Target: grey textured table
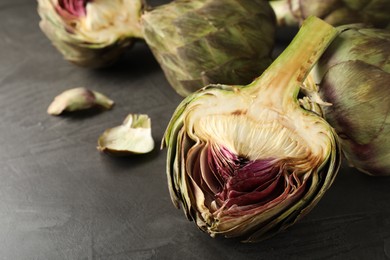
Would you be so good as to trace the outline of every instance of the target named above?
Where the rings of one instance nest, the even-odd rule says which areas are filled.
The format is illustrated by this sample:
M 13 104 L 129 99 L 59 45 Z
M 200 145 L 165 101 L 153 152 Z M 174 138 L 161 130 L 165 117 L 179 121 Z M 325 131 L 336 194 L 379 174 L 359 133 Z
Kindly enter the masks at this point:
M 199 231 L 194 224 L 186 220 L 181 210 L 176 210 L 171 203 L 166 185 L 165 168 L 165 152 L 156 148 L 150 155 L 125 158 L 116 158 L 99 153 L 96 149 L 97 138 L 105 129 L 119 124 L 128 113 L 148 113 L 152 119 L 154 137 L 158 146 L 171 114 L 181 99 L 168 84 L 148 48 L 141 41 L 114 67 L 102 70 L 92 70 L 82 69 L 65 62 L 40 31 L 38 25 L 39 18 L 36 12 L 36 2 L 32 0 L 1 0 L 0 5 L 0 259 L 390 259 L 390 178 L 372 178 L 344 166 L 340 172 L 333 186 L 314 210 L 305 218 L 287 231 L 259 244 L 241 244 L 236 241 L 220 238 L 214 239 Z M 78 86 L 85 86 L 105 93 L 117 102 L 113 110 L 101 113 L 89 112 L 59 117 L 48 116 L 45 110 L 55 95 L 66 89 Z M 153 1 L 157 4 L 163 1 Z

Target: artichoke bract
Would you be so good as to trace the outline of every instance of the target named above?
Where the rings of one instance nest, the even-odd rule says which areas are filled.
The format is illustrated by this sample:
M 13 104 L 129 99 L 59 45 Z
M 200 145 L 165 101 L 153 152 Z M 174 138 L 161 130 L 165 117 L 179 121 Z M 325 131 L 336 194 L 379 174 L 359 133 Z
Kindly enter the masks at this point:
M 371 175 L 390 175 L 390 49 L 390 31 L 382 29 L 369 28 L 358 25 L 346 25 L 338 28 L 341 32 L 324 54 L 313 71 L 314 80 L 318 83 L 321 99 L 333 105 L 322 107 L 326 119 L 336 130 L 340 138 L 341 147 L 346 158 L 351 165 L 362 171 Z
M 143 10 L 144 6 L 143 0 L 38 0 L 38 12 L 41 18 L 40 27 L 47 37 L 51 40 L 53 44 L 62 54 L 65 59 L 75 64 L 85 67 L 96 68 L 110 65 L 117 60 L 126 49 L 131 46 L 136 38 L 142 38 L 141 30 L 139 20 Z
M 148 115 L 144 114 L 129 114 L 125 119 L 122 125 L 118 126 L 108 129 L 99 137 L 97 149 L 100 151 L 115 155 L 145 154 L 151 152 L 154 148 L 154 140 L 152 136 L 151 124 L 151 120 Z
M 99 92 L 87 89 L 83 87 L 79 87 L 70 89 L 69 89 L 56 96 L 52 102 L 47 109 L 47 113 L 51 115 L 59 115 L 66 111 L 71 112 L 82 110 L 90 109 L 96 107 L 107 109 L 111 109 L 115 102 L 103 94 Z
M 305 0 L 279 0 L 273 1 L 271 0 L 271 4 L 275 11 L 279 25 L 288 25 L 293 26 L 298 24 L 311 15 L 313 15 L 321 18 L 332 25 L 336 26 L 354 23 L 364 23 L 372 25 L 379 28 L 384 28 L 390 25 L 390 0 Z
M 340 153 L 336 135 L 332 127 L 319 115 L 299 105 L 298 94 L 304 80 L 315 62 L 337 33 L 333 27 L 315 17 L 311 17 L 304 24 L 292 42 L 262 75 L 246 86 L 216 84 L 207 86 L 184 99 L 173 114 L 165 133 L 162 146 L 167 148 L 167 175 L 169 190 L 173 203 L 178 207 L 182 207 L 188 219 L 193 220 L 200 229 L 214 236 L 236 237 L 251 242 L 264 239 L 292 225 L 312 209 L 332 184 L 340 165 Z
M 263 0 L 196 0 L 192 1 L 184 0 L 177 0 L 168 4 L 158 7 L 142 15 L 142 26 L 145 39 L 161 66 L 170 84 L 180 95 L 185 96 L 210 83 L 239 84 L 248 84 L 272 63 L 271 54 L 274 45 L 275 23 L 275 15 L 268 2 Z

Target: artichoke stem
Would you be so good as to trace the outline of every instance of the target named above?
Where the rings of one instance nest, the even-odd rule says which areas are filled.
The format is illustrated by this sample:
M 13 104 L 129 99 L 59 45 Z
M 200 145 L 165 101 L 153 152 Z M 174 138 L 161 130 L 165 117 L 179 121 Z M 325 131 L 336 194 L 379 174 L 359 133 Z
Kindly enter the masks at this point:
M 248 86 L 256 93 L 268 93 L 270 99 L 274 105 L 282 105 L 283 108 L 288 104 L 295 104 L 301 86 L 314 65 L 335 37 L 337 36 L 338 32 L 334 27 L 316 17 L 312 16 L 305 20 L 304 24 L 287 48 L 268 68 L 263 74 Z

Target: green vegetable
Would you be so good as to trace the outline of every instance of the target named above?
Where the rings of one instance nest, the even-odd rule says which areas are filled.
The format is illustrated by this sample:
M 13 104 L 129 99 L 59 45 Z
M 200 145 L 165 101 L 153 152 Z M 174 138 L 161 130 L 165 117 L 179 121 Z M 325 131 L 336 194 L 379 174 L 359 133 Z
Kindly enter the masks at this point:
M 390 0 L 279 0 L 273 1 L 271 0 L 271 4 L 275 11 L 279 25 L 297 25 L 310 15 L 314 15 L 323 19 L 327 22 L 333 25 L 341 25 L 353 23 L 364 23 L 373 25 L 380 28 L 384 28 L 390 25 Z
M 151 120 L 148 115 L 142 114 L 129 114 L 124 121 L 122 125 L 106 130 L 98 139 L 98 145 L 97 149 L 104 152 L 116 155 L 138 154 L 142 154 L 151 152 L 154 148 L 154 141 L 152 137 L 151 128 Z
M 194 221 L 199 228 L 213 236 L 238 237 L 246 241 L 257 241 L 268 237 L 291 226 L 313 208 L 332 184 L 340 165 L 340 153 L 336 135 L 332 127 L 319 115 L 300 106 L 297 97 L 303 82 L 314 64 L 338 32 L 334 28 L 315 17 L 311 17 L 305 22 L 297 35 L 287 48 L 260 77 L 247 86 L 229 85 L 210 85 L 194 93 L 183 100 L 174 113 L 165 133 L 162 146 L 167 148 L 167 171 L 168 185 L 173 203 L 178 207 L 182 207 L 188 219 Z
M 81 66 L 95 68 L 109 65 L 116 61 L 126 48 L 132 45 L 134 39 L 142 37 L 139 21 L 142 11 L 144 7 L 143 0 L 45 0 L 38 0 L 38 11 L 41 18 L 40 25 L 41 29 L 52 42 L 56 48 L 60 51 L 66 60 Z
M 267 1 L 259 0 L 195 0 L 191 1 L 185 0 L 176 0 L 168 4 L 158 7 L 142 15 L 142 23 L 145 40 L 150 47 L 161 66 L 169 82 L 180 95 L 186 96 L 205 85 L 211 83 L 242 84 L 248 84 L 261 72 L 265 70 L 271 63 L 271 52 L 274 45 L 275 17 L 272 9 Z
M 114 104 L 114 102 L 106 96 L 98 92 L 94 91 L 81 87 L 67 90 L 56 96 L 52 102 L 47 109 L 47 113 L 51 115 L 59 115 L 65 111 L 71 112 L 81 110 L 89 109 L 94 107 L 98 107 L 106 109 L 111 109 Z
M 331 45 L 320 60 L 314 71 L 315 80 L 319 85 L 320 93 L 323 100 L 333 105 L 324 107 L 324 113 L 327 120 L 336 130 L 340 137 L 343 153 L 351 165 L 370 175 L 390 175 L 390 47 L 390 31 L 365 27 L 357 25 L 348 25 L 337 28 L 342 32 Z

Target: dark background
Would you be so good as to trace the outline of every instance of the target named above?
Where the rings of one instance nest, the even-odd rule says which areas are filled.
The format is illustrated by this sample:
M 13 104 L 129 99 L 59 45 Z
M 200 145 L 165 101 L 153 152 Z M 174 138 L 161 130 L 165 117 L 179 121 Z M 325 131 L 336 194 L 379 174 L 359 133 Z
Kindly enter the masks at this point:
M 198 230 L 194 223 L 187 221 L 182 211 L 175 209 L 170 200 L 166 183 L 165 168 L 166 150 L 160 151 L 158 147 L 168 121 L 172 113 L 181 100 L 169 85 L 151 53 L 143 42 L 139 42 L 112 68 L 101 70 L 91 70 L 79 68 L 64 61 L 38 27 L 39 18 L 36 11 L 36 0 L 1 0 L 0 5 L 0 259 L 390 259 L 390 178 L 375 178 L 367 176 L 345 166 L 341 170 L 333 186 L 312 212 L 301 221 L 285 232 L 258 244 L 241 244 L 236 241 L 222 238 L 213 239 Z M 156 149 L 151 154 L 124 158 L 116 158 L 99 153 L 96 149 L 97 139 L 104 130 L 121 123 L 128 113 L 147 113 L 151 116 Z M 106 94 L 117 102 L 113 110 L 101 113 L 88 112 L 58 117 L 48 116 L 45 111 L 55 95 L 67 89 L 80 86 L 84 86 Z M 149 1 L 154 6 L 165 1 Z M 279 31 L 280 39 L 289 38 Z

